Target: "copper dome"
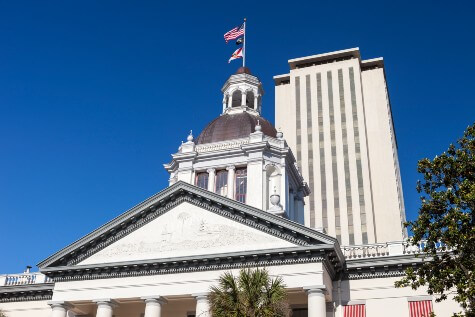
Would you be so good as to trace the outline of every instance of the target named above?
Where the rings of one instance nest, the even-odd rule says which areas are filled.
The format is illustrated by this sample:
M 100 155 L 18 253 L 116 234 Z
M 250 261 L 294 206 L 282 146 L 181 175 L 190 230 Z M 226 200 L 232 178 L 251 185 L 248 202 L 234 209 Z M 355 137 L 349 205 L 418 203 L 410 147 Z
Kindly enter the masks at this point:
M 266 135 L 272 137 L 276 137 L 277 131 L 271 123 L 262 117 L 250 114 L 246 112 L 240 112 L 242 113 L 230 114 L 224 114 L 213 120 L 205 127 L 196 140 L 196 144 L 201 144 L 217 142 L 235 139 L 248 137 L 250 133 L 255 132 L 255 129 L 258 119 L 261 126 L 261 131 Z

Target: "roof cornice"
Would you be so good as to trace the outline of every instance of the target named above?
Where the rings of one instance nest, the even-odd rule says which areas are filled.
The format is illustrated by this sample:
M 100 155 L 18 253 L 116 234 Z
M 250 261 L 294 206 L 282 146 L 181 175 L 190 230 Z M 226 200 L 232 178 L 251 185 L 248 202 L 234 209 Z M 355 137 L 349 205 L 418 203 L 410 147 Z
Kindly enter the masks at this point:
M 283 239 L 298 245 L 311 245 L 328 244 L 333 246 L 340 263 L 344 263 L 344 258 L 336 239 L 287 219 L 273 215 L 264 211 L 180 181 L 147 199 L 80 239 L 76 241 L 39 263 L 38 266 L 43 270 L 47 268 L 68 265 L 74 265 L 144 225 L 180 203 L 186 201 L 226 217 Z
M 52 298 L 54 283 L 45 283 L 41 284 L 32 284 L 13 286 L 5 286 L 0 288 L 0 303 L 5 302 L 35 301 L 40 300 L 48 300 Z
M 42 269 L 42 272 L 57 282 L 66 281 L 111 278 L 167 274 L 216 270 L 224 270 L 247 267 L 261 267 L 266 266 L 289 265 L 299 263 L 322 263 L 333 278 L 342 269 L 332 246 L 323 244 L 317 246 L 297 247 L 287 248 L 214 254 L 158 259 L 85 265 L 64 266 Z

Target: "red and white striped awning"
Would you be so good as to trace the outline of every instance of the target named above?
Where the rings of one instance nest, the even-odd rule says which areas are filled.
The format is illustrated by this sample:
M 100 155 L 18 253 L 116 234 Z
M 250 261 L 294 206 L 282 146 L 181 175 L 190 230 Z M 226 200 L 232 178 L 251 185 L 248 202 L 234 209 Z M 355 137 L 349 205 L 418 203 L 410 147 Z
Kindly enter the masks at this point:
M 410 317 L 430 317 L 432 311 L 432 301 L 430 300 L 426 300 L 422 301 L 409 301 L 409 303 Z
M 344 317 L 364 317 L 366 316 L 365 311 L 365 305 L 363 304 L 358 304 L 356 305 L 350 305 L 344 306 Z

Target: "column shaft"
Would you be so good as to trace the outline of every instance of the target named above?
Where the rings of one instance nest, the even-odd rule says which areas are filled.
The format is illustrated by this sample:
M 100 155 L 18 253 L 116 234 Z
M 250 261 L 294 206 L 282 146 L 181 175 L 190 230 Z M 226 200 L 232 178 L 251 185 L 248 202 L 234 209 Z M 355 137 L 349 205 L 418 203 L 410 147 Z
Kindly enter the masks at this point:
M 159 296 L 155 296 L 153 297 L 143 297 L 144 300 L 146 304 L 145 310 L 144 317 L 161 317 L 162 305 L 168 302 L 163 298 Z
M 95 300 L 97 307 L 96 317 L 112 317 L 113 315 L 113 310 L 117 305 L 115 301 L 111 299 L 102 299 L 98 300 Z
M 246 106 L 246 93 L 242 93 L 242 95 L 241 106 L 244 107 Z
M 235 167 L 233 166 L 229 166 L 228 168 L 227 166 L 228 174 L 228 178 L 227 182 L 228 184 L 228 188 L 227 197 L 233 199 L 234 199 L 235 183 Z
M 195 296 L 197 301 L 196 310 L 196 317 L 211 317 L 209 301 L 208 302 L 207 294 L 202 294 L 204 295 L 199 295 Z
M 208 169 L 207 171 L 209 175 L 208 176 L 208 191 L 215 192 L 215 188 L 216 170 L 214 169 Z
M 319 317 L 326 316 L 326 309 L 325 296 L 323 290 L 319 289 L 311 289 L 307 291 L 308 295 L 308 317 Z
M 70 307 L 67 303 L 63 302 L 49 302 L 48 304 L 50 305 L 52 310 L 51 313 L 51 317 L 66 317 L 67 311 Z

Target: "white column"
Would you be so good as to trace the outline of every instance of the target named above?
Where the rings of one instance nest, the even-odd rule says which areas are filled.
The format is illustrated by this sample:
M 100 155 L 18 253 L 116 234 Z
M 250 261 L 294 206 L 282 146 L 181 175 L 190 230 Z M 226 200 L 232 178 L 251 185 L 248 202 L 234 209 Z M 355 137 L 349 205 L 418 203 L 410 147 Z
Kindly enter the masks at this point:
M 289 204 L 288 202 L 289 210 L 288 212 L 290 220 L 296 221 L 294 206 L 295 205 L 294 198 L 294 194 L 293 189 L 290 189 L 289 192 Z
M 96 317 L 112 317 L 113 315 L 113 310 L 117 305 L 117 303 L 112 299 L 109 298 L 105 299 L 100 299 L 92 301 L 97 304 L 97 308 Z
M 296 211 L 298 214 L 298 221 L 296 222 L 303 223 L 304 223 L 305 220 L 304 219 L 305 214 L 304 209 L 305 204 L 303 194 L 300 190 L 295 197 L 296 203 L 296 207 L 297 205 Z
M 216 171 L 213 167 L 212 169 L 208 169 L 207 171 L 209 175 L 208 176 L 208 191 L 215 192 L 215 181 Z
M 160 296 L 148 296 L 146 297 L 142 297 L 143 301 L 144 300 L 146 305 L 145 310 L 144 317 L 161 317 L 162 305 L 166 304 L 167 300 L 164 298 Z
M 226 109 L 227 105 L 226 98 L 226 94 L 223 98 L 223 107 L 222 112 L 224 113 Z
M 246 106 L 246 94 L 244 91 L 242 94 L 241 106 L 244 107 Z
M 67 310 L 72 307 L 66 302 L 62 301 L 51 301 L 47 303 L 49 304 L 52 310 L 51 317 L 66 317 L 67 311 Z
M 309 288 L 306 290 L 308 295 L 308 317 L 325 317 L 326 315 L 326 307 L 324 289 L 315 287 L 316 288 Z
M 227 197 L 233 199 L 234 199 L 234 194 L 235 188 L 234 190 L 235 178 L 235 166 L 229 166 L 226 168 L 228 172 L 228 175 L 227 183 L 228 188 Z
M 196 311 L 195 316 L 198 317 L 211 317 L 209 301 L 208 300 L 208 293 L 200 293 L 191 295 L 195 297 L 197 302 L 196 307 Z
M 258 97 L 257 92 L 254 96 L 254 110 L 259 111 L 261 110 L 259 110 L 258 101 Z

